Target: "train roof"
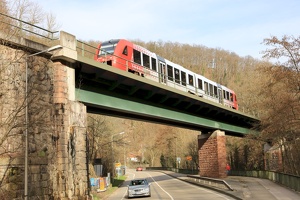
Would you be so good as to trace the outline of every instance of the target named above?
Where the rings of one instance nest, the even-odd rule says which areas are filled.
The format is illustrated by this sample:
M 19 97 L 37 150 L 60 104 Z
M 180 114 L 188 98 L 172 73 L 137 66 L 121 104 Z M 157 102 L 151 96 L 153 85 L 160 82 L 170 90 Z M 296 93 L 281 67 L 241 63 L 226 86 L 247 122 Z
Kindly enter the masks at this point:
M 110 39 L 112 40 L 104 41 L 101 43 L 102 45 L 109 44 L 115 44 L 119 42 L 121 40 L 119 39 Z

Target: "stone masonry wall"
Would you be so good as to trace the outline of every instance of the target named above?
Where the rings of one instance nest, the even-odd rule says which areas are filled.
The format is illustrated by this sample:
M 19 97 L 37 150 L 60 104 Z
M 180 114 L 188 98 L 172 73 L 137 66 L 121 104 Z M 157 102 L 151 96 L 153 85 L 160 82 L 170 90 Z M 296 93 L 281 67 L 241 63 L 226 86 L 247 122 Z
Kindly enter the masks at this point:
M 25 90 L 24 84 L 25 80 L 25 65 L 23 57 L 24 52 L 19 50 L 0 45 L 0 181 L 0 199 L 14 199 L 22 196 L 24 187 L 24 145 L 23 135 L 25 128 L 24 108 Z
M 68 100 L 68 87 L 67 83 L 68 75 L 66 70 L 67 66 L 59 62 L 52 63 L 48 58 L 44 58 L 40 56 L 36 56 L 28 58 L 28 122 L 28 139 L 29 143 L 28 158 L 29 165 L 28 176 L 28 199 L 86 199 L 87 189 L 88 187 L 86 161 L 86 107 L 80 103 Z M 4 178 L 0 185 L 0 199 L 24 199 L 24 134 L 26 129 L 25 118 L 25 109 L 26 105 L 25 96 L 25 84 L 26 52 L 9 47 L 1 45 L 0 66 L 0 155 L 0 180 Z

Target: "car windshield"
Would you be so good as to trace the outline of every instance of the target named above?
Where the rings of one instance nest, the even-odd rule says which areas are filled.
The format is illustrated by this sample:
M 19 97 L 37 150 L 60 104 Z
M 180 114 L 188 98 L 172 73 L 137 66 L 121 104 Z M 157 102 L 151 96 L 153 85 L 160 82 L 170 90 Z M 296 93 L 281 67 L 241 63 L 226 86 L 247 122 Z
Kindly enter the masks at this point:
M 101 46 L 99 53 L 99 57 L 100 55 L 113 54 L 115 49 L 115 48 L 119 41 L 120 40 L 109 40 L 111 41 L 103 42 L 101 45 Z
M 145 185 L 146 183 L 146 181 L 144 180 L 134 180 L 133 181 L 132 180 L 130 184 L 131 186 L 138 185 Z

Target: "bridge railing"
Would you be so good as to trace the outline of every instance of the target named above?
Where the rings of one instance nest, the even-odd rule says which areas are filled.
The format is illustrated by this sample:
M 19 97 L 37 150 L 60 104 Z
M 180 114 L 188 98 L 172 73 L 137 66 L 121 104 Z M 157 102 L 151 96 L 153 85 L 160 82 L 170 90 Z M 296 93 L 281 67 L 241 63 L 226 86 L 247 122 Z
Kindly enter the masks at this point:
M 58 40 L 59 38 L 59 31 L 51 31 L 46 29 L 27 22 L 17 18 L 8 15 L 3 13 L 0 13 L 0 26 L 2 34 L 1 37 L 8 40 L 13 37 L 20 37 L 28 39 L 48 46 L 53 44 L 50 44 L 54 41 L 52 40 Z
M 82 56 L 87 58 L 94 59 L 95 54 L 97 49 L 98 48 L 94 46 L 85 42 L 78 40 L 77 41 L 76 49 L 78 54 Z

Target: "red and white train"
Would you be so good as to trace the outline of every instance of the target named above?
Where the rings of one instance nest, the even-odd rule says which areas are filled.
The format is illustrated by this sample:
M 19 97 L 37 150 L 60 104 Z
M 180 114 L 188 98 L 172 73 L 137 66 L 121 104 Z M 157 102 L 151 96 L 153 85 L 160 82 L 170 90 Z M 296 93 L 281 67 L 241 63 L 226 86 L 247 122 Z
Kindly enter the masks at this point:
M 115 39 L 113 40 L 105 41 L 98 45 L 94 59 L 97 61 L 102 62 L 125 71 L 131 72 L 160 83 L 179 90 L 191 93 L 214 102 L 216 102 L 232 108 L 238 110 L 238 105 L 236 95 L 234 91 L 226 87 L 208 79 L 166 59 L 138 45 L 123 39 Z

